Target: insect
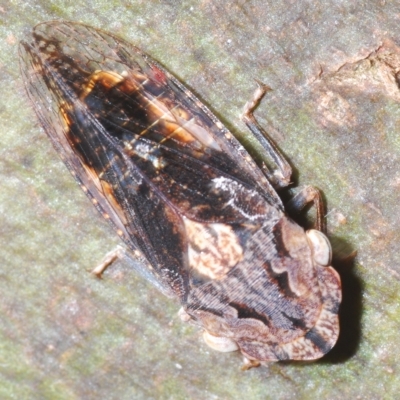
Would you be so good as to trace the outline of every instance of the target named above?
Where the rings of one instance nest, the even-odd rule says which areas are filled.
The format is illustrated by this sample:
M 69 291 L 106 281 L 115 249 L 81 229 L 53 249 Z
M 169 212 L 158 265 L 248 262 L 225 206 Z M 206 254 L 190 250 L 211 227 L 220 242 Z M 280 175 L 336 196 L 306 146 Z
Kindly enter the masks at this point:
M 55 21 L 39 24 L 34 29 L 30 43 L 20 42 L 21 71 L 30 100 L 41 124 L 62 159 L 97 209 L 111 224 L 126 246 L 110 254 L 97 271 L 101 272 L 115 257 L 124 259 L 165 294 L 181 304 L 181 319 L 201 327 L 206 344 L 219 351 L 239 350 L 252 363 L 282 360 L 314 360 L 326 354 L 335 344 L 339 332 L 338 313 L 341 300 L 341 283 L 337 272 L 330 266 L 331 252 L 329 241 L 323 233 L 323 207 L 319 191 L 308 186 L 290 200 L 285 208 L 299 211 L 312 202 L 318 211 L 315 229 L 305 230 L 289 218 L 277 190 L 290 182 L 291 168 L 253 116 L 253 111 L 268 88 L 260 85 L 251 101 L 246 104 L 243 119 L 276 165 L 276 170 L 256 164 L 243 147 L 213 114 L 188 90 L 160 65 L 133 45 L 108 33 L 77 23 Z

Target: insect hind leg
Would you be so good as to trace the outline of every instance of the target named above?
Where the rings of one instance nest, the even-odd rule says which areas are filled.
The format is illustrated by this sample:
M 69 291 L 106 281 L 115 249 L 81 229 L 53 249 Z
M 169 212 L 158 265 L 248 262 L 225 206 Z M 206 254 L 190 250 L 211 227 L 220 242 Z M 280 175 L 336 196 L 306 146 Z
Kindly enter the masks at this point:
M 101 279 L 104 272 L 109 267 L 115 262 L 119 260 L 126 264 L 154 286 L 161 292 L 168 297 L 172 298 L 176 297 L 172 289 L 166 284 L 164 280 L 154 269 L 143 256 L 140 255 L 135 252 L 118 245 L 116 248 L 106 254 L 97 266 L 90 272 L 98 278 Z
M 106 254 L 98 265 L 91 271 L 93 275 L 94 275 L 98 278 L 101 279 L 104 271 L 112 264 L 119 259 L 122 260 L 125 258 L 125 249 L 120 246 L 116 246 L 116 248 Z
M 251 100 L 245 105 L 241 119 L 246 125 L 257 139 L 277 166 L 277 170 L 271 171 L 264 164 L 262 170 L 269 180 L 276 189 L 282 188 L 288 186 L 291 182 L 292 169 L 290 165 L 286 160 L 275 144 L 264 130 L 258 123 L 254 116 L 253 112 L 257 107 L 263 97 L 271 88 L 264 84 L 256 80 L 258 86 Z

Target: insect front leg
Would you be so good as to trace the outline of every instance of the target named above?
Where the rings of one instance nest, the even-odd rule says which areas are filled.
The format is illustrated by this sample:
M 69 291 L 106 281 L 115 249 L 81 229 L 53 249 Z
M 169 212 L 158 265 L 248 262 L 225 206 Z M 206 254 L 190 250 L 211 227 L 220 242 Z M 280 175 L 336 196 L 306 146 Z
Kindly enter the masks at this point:
M 254 116 L 253 112 L 260 102 L 265 93 L 272 89 L 258 81 L 257 82 L 258 86 L 253 95 L 253 97 L 245 106 L 241 118 L 260 143 L 277 166 L 277 169 L 271 172 L 265 165 L 262 167 L 264 173 L 272 184 L 277 189 L 288 186 L 291 182 L 292 168 L 281 153 L 275 144 L 264 130 L 258 123 Z

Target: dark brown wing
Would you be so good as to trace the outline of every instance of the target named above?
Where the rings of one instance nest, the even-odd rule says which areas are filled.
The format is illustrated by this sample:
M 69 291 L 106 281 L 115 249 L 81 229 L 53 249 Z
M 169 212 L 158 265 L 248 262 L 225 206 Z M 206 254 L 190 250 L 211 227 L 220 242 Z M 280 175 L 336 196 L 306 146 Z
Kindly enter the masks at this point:
M 207 226 L 218 226 L 212 224 L 229 224 L 233 226 L 258 226 L 272 209 L 282 210 L 281 201 L 262 173 L 243 148 L 218 120 L 195 97 L 160 66 L 129 43 L 101 31 L 83 25 L 56 21 L 39 25 L 34 29 L 32 42 L 21 44 L 22 71 L 28 92 L 41 123 L 62 158 L 102 214 L 109 220 L 131 250 L 140 250 L 156 275 L 182 299 L 187 295 L 188 275 L 187 259 L 188 229 L 187 220 Z

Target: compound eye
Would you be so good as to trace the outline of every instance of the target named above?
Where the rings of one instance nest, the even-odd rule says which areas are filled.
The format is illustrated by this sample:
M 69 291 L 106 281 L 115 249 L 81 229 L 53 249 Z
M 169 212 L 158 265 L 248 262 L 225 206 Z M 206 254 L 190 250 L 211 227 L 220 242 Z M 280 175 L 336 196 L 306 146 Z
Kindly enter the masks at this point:
M 311 229 L 306 232 L 307 237 L 311 248 L 312 248 L 314 260 L 318 265 L 323 266 L 329 266 L 331 262 L 332 251 L 330 243 L 327 237 L 321 232 L 315 229 Z
M 215 336 L 204 330 L 203 334 L 203 338 L 206 344 L 213 349 L 220 352 L 229 352 L 238 350 L 239 348 L 236 342 L 230 338 L 222 337 Z

